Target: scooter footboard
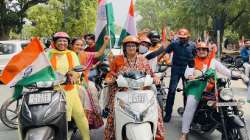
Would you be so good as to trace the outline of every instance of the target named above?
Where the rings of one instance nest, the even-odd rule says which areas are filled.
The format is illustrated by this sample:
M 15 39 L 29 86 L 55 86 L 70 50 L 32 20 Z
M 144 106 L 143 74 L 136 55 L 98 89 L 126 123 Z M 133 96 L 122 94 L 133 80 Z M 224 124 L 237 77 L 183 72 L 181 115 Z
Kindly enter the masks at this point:
M 25 140 L 51 140 L 55 139 L 55 132 L 53 128 L 47 126 L 43 126 L 45 127 L 33 128 L 28 130 L 25 137 Z
M 126 127 L 126 135 L 128 139 L 129 140 L 153 140 L 154 138 L 152 131 L 152 129 L 150 123 L 146 123 L 136 124 L 130 123 L 132 124 L 128 124 L 124 127 Z

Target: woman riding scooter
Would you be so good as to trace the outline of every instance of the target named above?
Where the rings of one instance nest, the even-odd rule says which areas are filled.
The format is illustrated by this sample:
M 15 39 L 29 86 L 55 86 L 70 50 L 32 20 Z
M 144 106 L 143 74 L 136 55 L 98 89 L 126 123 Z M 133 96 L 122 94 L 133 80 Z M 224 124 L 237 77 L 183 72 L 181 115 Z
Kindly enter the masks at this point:
M 118 89 L 116 85 L 114 83 L 116 79 L 116 78 L 119 74 L 120 73 L 132 71 L 138 71 L 145 72 L 153 77 L 156 84 L 160 84 L 160 82 L 159 78 L 155 76 L 148 62 L 144 56 L 138 54 L 140 41 L 139 40 L 136 36 L 127 36 L 123 41 L 123 55 L 122 55 L 115 57 L 110 66 L 111 72 L 107 75 L 106 80 L 106 81 L 110 86 L 110 94 L 108 106 L 110 113 L 107 120 L 107 124 L 104 133 L 104 139 L 107 140 L 115 140 L 114 117 L 114 100 L 115 94 Z M 164 138 L 164 130 L 163 121 L 161 115 L 159 115 L 157 133 L 157 139 L 159 140 L 163 140 Z M 157 112 L 161 113 L 161 110 Z
M 72 117 L 80 131 L 81 135 L 84 140 L 90 140 L 88 121 L 85 115 L 84 110 L 79 97 L 79 93 L 77 85 L 73 83 L 77 82 L 76 76 L 77 74 L 72 71 L 71 70 L 76 66 L 80 65 L 80 63 L 76 54 L 72 51 L 68 50 L 68 46 L 70 41 L 69 35 L 67 33 L 63 32 L 58 32 L 54 34 L 53 39 L 54 44 L 55 48 L 48 51 L 50 61 L 54 70 L 55 71 L 64 75 L 67 75 L 68 81 L 71 84 L 68 84 L 63 87 L 66 93 L 65 96 L 66 96 L 67 106 L 67 120 L 70 121 Z
M 214 69 L 215 71 L 220 73 L 229 78 L 231 79 L 232 73 L 234 77 L 242 77 L 244 76 L 237 73 L 233 73 L 213 57 L 211 57 L 209 47 L 206 43 L 202 42 L 198 42 L 196 50 L 197 50 L 197 55 L 194 60 L 194 62 L 190 63 L 185 72 L 185 78 L 190 80 L 194 80 L 196 77 L 201 76 L 201 74 L 206 72 L 209 69 Z M 187 136 L 189 132 L 190 126 L 191 125 L 194 114 L 198 106 L 199 102 L 196 97 L 196 96 L 200 96 L 195 94 L 194 94 L 187 95 L 187 98 L 185 110 L 183 115 L 182 126 L 182 134 L 180 138 L 180 140 L 187 140 Z M 206 89 L 206 92 L 211 92 L 214 88 L 214 82 L 212 78 L 207 85 Z

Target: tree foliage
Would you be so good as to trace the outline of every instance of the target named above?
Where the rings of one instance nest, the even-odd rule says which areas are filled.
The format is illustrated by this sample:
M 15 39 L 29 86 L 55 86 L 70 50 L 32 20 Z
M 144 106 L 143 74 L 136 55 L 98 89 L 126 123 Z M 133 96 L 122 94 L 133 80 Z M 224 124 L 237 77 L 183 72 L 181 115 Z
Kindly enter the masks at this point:
M 142 6 L 138 6 L 139 12 L 143 19 L 140 21 L 139 26 L 143 27 L 147 26 L 157 28 L 155 27 L 163 26 L 162 22 L 165 18 L 165 20 L 171 20 L 168 22 L 171 27 L 177 29 L 181 27 L 185 27 L 191 30 L 193 35 L 197 37 L 202 35 L 204 30 L 210 31 L 214 37 L 217 30 L 220 30 L 223 36 L 225 29 L 229 29 L 237 32 L 241 35 L 246 35 L 249 30 L 249 22 L 250 20 L 249 15 L 250 5 L 249 0 L 153 0 L 155 1 L 146 0 L 148 2 Z M 144 3 L 144 0 L 138 0 L 138 4 Z M 155 14 L 152 12 L 155 8 L 159 12 Z M 162 9 L 159 7 L 163 5 L 167 5 Z M 161 3 L 162 4 L 157 6 L 157 3 Z M 148 22 L 154 22 L 152 24 Z M 164 14 L 164 16 L 161 15 Z M 244 21 L 244 23 L 241 22 Z
M 40 4 L 33 7 L 29 9 L 27 13 L 28 17 L 28 19 L 34 23 L 24 28 L 24 34 L 33 36 L 48 37 L 52 35 L 54 33 L 58 31 L 63 31 L 67 32 L 71 36 L 80 36 L 88 32 L 93 32 L 94 30 L 96 18 L 96 4 L 97 4 L 95 0 L 88 0 L 90 1 L 82 0 L 67 0 L 63 1 L 55 0 L 51 0 L 46 4 Z M 27 33 L 31 30 L 31 34 Z
M 142 18 L 143 19 L 139 22 L 137 27 L 141 30 L 145 28 L 147 28 L 155 30 L 160 31 L 162 27 L 167 25 L 171 22 L 169 14 L 170 12 L 170 8 L 169 1 L 167 0 L 137 0 L 136 7 L 137 11 L 138 9 L 139 14 Z
M 47 3 L 49 4 L 39 4 L 30 8 L 27 12 L 27 18 L 33 23 L 30 25 L 24 25 L 23 31 L 25 36 L 26 35 L 37 36 L 43 37 L 52 35 L 54 32 L 60 30 L 62 26 L 63 20 L 63 10 L 62 12 L 63 5 L 64 4 L 59 1 L 55 0 L 51 0 Z M 26 36 L 29 37 L 31 36 Z
M 9 34 L 11 30 L 18 33 L 21 31 L 23 23 L 24 23 L 24 19 L 26 16 L 25 11 L 32 6 L 37 5 L 35 4 L 47 2 L 47 0 L 7 0 L 0 0 L 0 40 L 3 39 L 7 39 Z

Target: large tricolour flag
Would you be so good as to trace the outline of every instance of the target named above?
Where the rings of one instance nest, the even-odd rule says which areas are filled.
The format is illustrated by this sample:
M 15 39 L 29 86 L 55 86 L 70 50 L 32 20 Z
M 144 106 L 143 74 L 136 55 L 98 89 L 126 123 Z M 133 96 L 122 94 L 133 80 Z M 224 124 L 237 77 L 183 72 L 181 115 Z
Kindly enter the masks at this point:
M 131 0 L 129 10 L 128 16 L 124 26 L 120 35 L 119 41 L 118 43 L 119 47 L 121 45 L 124 38 L 129 35 L 137 35 L 136 22 L 134 15 L 134 5 L 133 0 Z
M 33 38 L 31 42 L 19 53 L 13 57 L 11 59 L 2 72 L 0 76 L 0 80 L 5 84 L 10 87 L 14 87 L 21 86 L 21 87 L 26 86 L 39 81 L 44 81 L 55 80 L 55 74 L 53 70 L 41 44 L 38 38 Z M 13 95 L 16 96 L 20 96 L 18 95 Z
M 99 49 L 103 44 L 104 40 L 103 40 L 105 35 L 110 35 L 110 47 L 114 45 L 115 43 L 115 27 L 114 20 L 113 9 L 112 2 L 111 2 L 108 0 L 99 0 L 98 3 L 97 20 L 95 33 L 96 39 L 96 50 L 100 50 Z

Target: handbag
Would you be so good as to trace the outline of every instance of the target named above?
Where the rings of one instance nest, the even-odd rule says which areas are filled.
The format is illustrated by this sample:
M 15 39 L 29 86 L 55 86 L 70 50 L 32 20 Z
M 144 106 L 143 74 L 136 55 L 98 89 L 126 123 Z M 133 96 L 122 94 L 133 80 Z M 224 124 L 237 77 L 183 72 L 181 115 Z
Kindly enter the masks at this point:
M 99 114 L 95 105 L 92 97 L 89 90 L 88 88 L 87 93 L 89 97 L 90 102 L 91 110 L 85 110 L 87 117 L 89 125 L 89 128 L 92 129 L 97 129 L 103 126 L 104 124 L 104 122 L 101 115 Z

